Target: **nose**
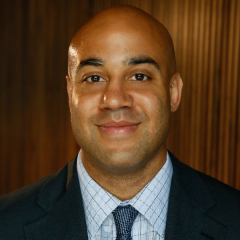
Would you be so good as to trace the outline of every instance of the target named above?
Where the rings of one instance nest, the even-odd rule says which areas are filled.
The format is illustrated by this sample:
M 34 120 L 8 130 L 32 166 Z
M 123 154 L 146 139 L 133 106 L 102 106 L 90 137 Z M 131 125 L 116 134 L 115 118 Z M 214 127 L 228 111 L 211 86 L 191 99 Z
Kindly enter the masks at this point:
M 107 84 L 102 97 L 101 99 L 100 106 L 101 109 L 107 109 L 116 110 L 120 108 L 129 107 L 131 107 L 133 103 L 133 99 L 131 94 L 130 91 L 126 85 L 127 85 L 127 83 L 120 79 L 110 79 Z

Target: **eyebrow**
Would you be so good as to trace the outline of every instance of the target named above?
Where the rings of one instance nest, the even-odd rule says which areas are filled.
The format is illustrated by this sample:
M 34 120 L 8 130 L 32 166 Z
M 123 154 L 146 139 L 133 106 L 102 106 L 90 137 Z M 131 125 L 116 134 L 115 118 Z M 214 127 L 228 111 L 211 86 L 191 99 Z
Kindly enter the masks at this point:
M 80 62 L 77 68 L 77 71 L 84 67 L 85 66 L 102 66 L 106 63 L 104 61 L 98 58 L 88 58 L 90 59 L 83 60 Z
M 122 62 L 126 66 L 142 64 L 151 64 L 157 68 L 158 69 L 160 69 L 159 65 L 157 63 L 154 59 L 151 58 L 146 56 L 141 56 L 137 57 L 132 57 L 128 58 Z M 105 63 L 102 59 L 98 58 L 91 58 L 83 60 L 78 64 L 77 71 L 81 69 L 85 66 L 104 66 L 105 64 Z
M 128 58 L 128 59 L 124 61 L 124 65 L 128 65 L 126 66 L 132 65 L 145 64 L 145 63 L 154 65 L 157 69 L 161 69 L 160 68 L 156 61 L 153 59 L 149 57 L 145 56 L 141 56 L 139 57 L 134 57 Z

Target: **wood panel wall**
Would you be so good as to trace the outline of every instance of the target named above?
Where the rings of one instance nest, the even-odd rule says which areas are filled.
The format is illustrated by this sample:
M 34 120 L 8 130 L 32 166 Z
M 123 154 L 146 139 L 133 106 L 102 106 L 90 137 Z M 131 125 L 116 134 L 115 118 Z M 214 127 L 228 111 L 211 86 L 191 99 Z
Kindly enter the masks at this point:
M 0 46 L 0 185 L 0 194 L 10 192 L 37 180 L 59 169 L 77 153 L 79 149 L 72 135 L 68 108 L 65 77 L 67 73 L 67 51 L 69 43 L 75 31 L 91 17 L 103 9 L 116 4 L 123 3 L 136 6 L 151 14 L 165 25 L 169 30 L 173 38 L 177 57 L 178 69 L 184 81 L 184 85 L 182 102 L 179 110 L 173 114 L 171 131 L 168 141 L 168 148 L 182 161 L 197 169 L 210 175 L 240 190 L 240 83 L 240 1 L 236 0 L 128 0 L 89 0 L 57 0 L 0 0 L 0 27 L 1 31 Z

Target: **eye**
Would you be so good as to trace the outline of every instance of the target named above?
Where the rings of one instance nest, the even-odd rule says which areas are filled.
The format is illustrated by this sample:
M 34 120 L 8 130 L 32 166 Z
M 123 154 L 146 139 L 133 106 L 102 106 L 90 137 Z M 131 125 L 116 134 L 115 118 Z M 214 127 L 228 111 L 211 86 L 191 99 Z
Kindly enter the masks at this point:
M 149 77 L 144 74 L 141 74 L 140 73 L 133 75 L 131 78 L 131 80 L 141 81 L 149 79 Z
M 100 82 L 104 81 L 104 79 L 97 75 L 93 75 L 91 76 L 90 76 L 84 79 L 84 81 L 91 82 Z

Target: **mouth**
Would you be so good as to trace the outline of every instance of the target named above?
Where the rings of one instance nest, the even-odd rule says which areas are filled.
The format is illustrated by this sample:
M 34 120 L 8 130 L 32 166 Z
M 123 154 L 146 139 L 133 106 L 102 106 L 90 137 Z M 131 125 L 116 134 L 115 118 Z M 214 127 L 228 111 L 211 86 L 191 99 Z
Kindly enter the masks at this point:
M 117 122 L 113 121 L 109 121 L 109 122 L 104 123 L 98 126 L 102 132 L 108 135 L 126 135 L 131 133 L 134 132 L 140 123 L 136 123 L 125 121 L 121 121 Z

